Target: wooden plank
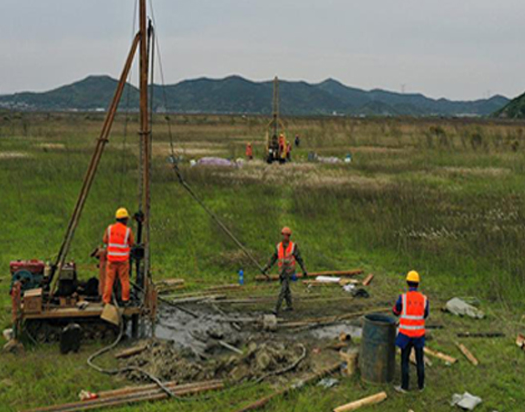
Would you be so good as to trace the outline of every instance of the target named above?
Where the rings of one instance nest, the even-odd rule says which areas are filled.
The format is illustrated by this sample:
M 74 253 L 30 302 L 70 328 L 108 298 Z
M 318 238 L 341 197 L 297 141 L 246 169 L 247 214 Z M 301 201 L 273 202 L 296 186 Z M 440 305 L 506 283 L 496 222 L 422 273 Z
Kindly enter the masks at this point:
M 157 289 L 160 294 L 170 293 L 176 291 L 185 289 L 185 285 L 176 285 L 167 287 L 159 286 Z
M 363 281 L 363 283 L 362 281 L 363 286 L 369 286 L 372 281 L 374 277 L 374 274 L 369 274 Z
M 204 296 L 201 296 L 189 298 L 175 299 L 169 301 L 173 304 L 195 303 L 199 303 L 203 301 L 212 301 L 224 299 L 228 296 L 225 295 L 208 295 Z
M 337 271 L 311 272 L 307 273 L 307 277 L 328 276 L 344 277 L 351 276 L 361 275 L 364 271 L 361 269 L 353 269 L 355 270 Z M 279 281 L 279 274 L 267 275 L 269 276 L 261 275 L 257 275 L 255 278 L 256 281 L 266 282 L 269 281 Z M 303 274 L 298 273 L 296 278 L 304 278 Z
M 130 386 L 118 389 L 98 392 L 97 395 L 99 399 L 113 398 L 119 396 L 132 394 L 141 392 L 145 392 L 157 389 L 159 389 L 158 384 L 145 384 L 147 385 Z M 177 381 L 171 381 L 163 384 L 168 388 L 173 389 L 177 385 Z
M 128 394 L 124 391 L 124 395 L 108 396 L 102 398 L 53 406 L 32 409 L 25 412 L 68 412 L 98 409 L 114 406 L 130 404 L 139 402 L 159 400 L 168 398 L 169 395 L 155 385 L 155 389 L 136 392 L 132 392 Z M 181 385 L 169 385 L 168 388 L 177 396 L 189 395 L 205 391 L 221 389 L 224 387 L 222 381 L 210 381 L 191 384 Z
M 175 278 L 173 279 L 164 279 L 157 282 L 156 286 L 168 286 L 183 285 L 185 282 L 185 280 L 181 278 Z
M 212 291 L 202 290 L 204 291 L 199 291 L 183 293 L 176 293 L 162 296 L 163 299 L 169 299 L 188 298 L 203 297 L 217 294 L 217 292 L 216 291 Z
M 307 286 L 317 287 L 322 286 L 334 286 L 334 285 L 339 287 L 348 284 L 357 284 L 360 282 L 354 279 L 342 279 L 338 282 L 325 282 L 314 280 L 303 280 L 302 283 Z
M 345 405 L 340 406 L 334 409 L 334 412 L 349 412 L 354 411 L 364 406 L 367 406 L 377 404 L 387 399 L 387 395 L 386 392 L 381 392 L 374 395 L 352 402 Z
M 466 346 L 460 343 L 456 342 L 456 345 L 467 359 L 475 366 L 479 366 L 479 362 L 470 351 Z
M 52 308 L 48 310 L 45 310 L 38 314 L 23 314 L 23 319 L 49 319 L 72 318 L 79 318 L 100 317 L 104 307 L 100 304 L 89 303 L 91 304 L 83 310 L 76 308 Z M 142 313 L 141 312 L 141 308 L 137 307 L 124 308 L 123 316 L 128 316 Z
M 321 303 L 326 302 L 332 303 L 337 302 L 344 302 L 355 301 L 355 298 L 348 293 L 348 296 L 328 297 L 320 297 L 319 295 L 310 297 L 299 297 L 293 296 L 293 301 L 302 303 L 307 304 L 321 302 Z M 250 305 L 254 305 L 263 303 L 268 302 L 272 302 L 276 300 L 278 296 L 273 296 L 262 299 L 252 299 L 254 298 L 246 299 L 227 299 L 213 302 L 219 304 L 227 304 Z
M 213 286 L 206 288 L 206 291 L 222 291 L 227 290 L 236 291 L 240 289 L 241 289 L 241 285 L 237 284 L 227 284 L 223 285 L 219 285 Z
M 438 351 L 433 350 L 425 346 L 424 351 L 425 353 L 431 356 L 452 364 L 456 363 L 457 359 Z

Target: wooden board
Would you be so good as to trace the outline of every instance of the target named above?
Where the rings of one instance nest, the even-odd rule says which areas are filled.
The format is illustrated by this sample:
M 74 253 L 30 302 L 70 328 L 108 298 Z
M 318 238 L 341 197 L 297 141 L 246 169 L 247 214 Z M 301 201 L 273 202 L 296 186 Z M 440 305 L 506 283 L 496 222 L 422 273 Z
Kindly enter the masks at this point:
M 460 343 L 456 342 L 456 345 L 463 354 L 474 366 L 478 366 L 479 365 L 479 361 L 477 359 L 470 351 L 466 346 Z
M 74 318 L 81 318 L 100 317 L 103 310 L 103 303 L 91 303 L 83 310 L 76 308 L 53 308 L 47 309 L 44 307 L 41 313 L 22 313 L 22 319 L 26 320 L 29 319 L 51 319 Z M 141 308 L 137 307 L 129 307 L 124 309 L 123 315 L 126 316 L 136 315 L 141 313 Z
M 307 275 L 307 277 L 328 276 L 342 277 L 349 276 L 354 276 L 362 274 L 364 271 L 361 269 L 353 269 L 355 270 L 339 271 L 310 272 Z M 255 277 L 256 281 L 279 281 L 279 275 L 275 274 L 273 275 L 267 275 L 269 276 L 262 275 L 258 275 Z M 303 274 L 299 273 L 296 275 L 298 279 L 304 278 Z
M 379 403 L 388 398 L 386 392 L 381 392 L 374 395 L 343 405 L 338 407 L 333 410 L 335 412 L 347 412 L 354 411 L 362 407 Z
M 424 353 L 444 361 L 453 364 L 457 362 L 457 359 L 438 351 L 433 350 L 427 347 L 424 348 Z

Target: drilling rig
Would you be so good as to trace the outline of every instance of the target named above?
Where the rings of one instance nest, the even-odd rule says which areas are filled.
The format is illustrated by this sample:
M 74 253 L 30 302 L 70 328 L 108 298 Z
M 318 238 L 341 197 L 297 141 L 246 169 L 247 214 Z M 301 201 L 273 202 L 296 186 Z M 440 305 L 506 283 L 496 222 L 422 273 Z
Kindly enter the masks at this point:
M 103 320 L 101 316 L 105 308 L 101 298 L 100 283 L 104 276 L 104 264 L 101 258 L 99 279 L 93 278 L 85 282 L 80 280 L 75 263 L 68 259 L 68 253 L 95 177 L 104 149 L 109 141 L 110 134 L 121 98 L 136 54 L 139 53 L 140 82 L 139 181 L 139 203 L 134 217 L 137 227 L 137 244 L 131 252 L 130 279 L 134 279 L 133 286 L 133 305 L 121 309 L 124 321 L 131 321 L 132 334 L 137 335 L 139 318 L 148 316 L 153 319 L 156 315 L 157 297 L 150 270 L 150 244 L 151 130 L 148 88 L 148 80 L 155 44 L 153 23 L 148 19 L 146 0 L 139 0 L 139 29 L 134 38 L 111 103 L 109 107 L 93 154 L 56 260 L 53 264 L 46 264 L 41 260 L 18 260 L 10 263 L 12 282 L 11 286 L 12 310 L 15 337 L 19 338 L 26 333 L 35 341 L 40 343 L 58 340 L 67 328 L 73 324 L 81 328 L 83 338 L 111 338 L 117 335 L 116 326 Z
M 277 76 L 275 76 L 273 83 L 272 118 L 267 126 L 266 139 L 266 161 L 270 164 L 274 162 L 285 163 L 289 158 L 289 146 L 286 137 L 284 124 L 280 118 L 279 107 L 279 81 Z

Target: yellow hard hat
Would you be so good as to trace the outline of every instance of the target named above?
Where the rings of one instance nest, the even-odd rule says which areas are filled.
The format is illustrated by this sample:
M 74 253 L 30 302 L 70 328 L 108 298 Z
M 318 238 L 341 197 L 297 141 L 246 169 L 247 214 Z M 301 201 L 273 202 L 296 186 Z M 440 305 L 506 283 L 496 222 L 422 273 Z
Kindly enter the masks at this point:
M 116 219 L 122 219 L 129 218 L 129 214 L 127 210 L 127 209 L 122 207 L 117 210 L 115 216 Z
M 408 272 L 406 279 L 407 282 L 420 283 L 420 276 L 418 272 L 414 270 L 412 270 Z

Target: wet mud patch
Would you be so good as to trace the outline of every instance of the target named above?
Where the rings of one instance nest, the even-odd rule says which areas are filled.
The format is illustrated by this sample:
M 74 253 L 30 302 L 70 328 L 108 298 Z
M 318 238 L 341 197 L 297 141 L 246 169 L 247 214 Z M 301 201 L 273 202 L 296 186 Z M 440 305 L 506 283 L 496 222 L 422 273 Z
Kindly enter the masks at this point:
M 155 338 L 138 342 L 133 345 L 146 345 L 147 349 L 133 356 L 120 361 L 121 366 L 133 366 L 142 368 L 162 380 L 183 383 L 214 379 L 221 379 L 232 382 L 259 382 L 264 381 L 276 383 L 317 371 L 339 360 L 338 350 L 352 345 L 352 338 L 360 337 L 361 329 L 358 323 L 345 321 L 327 325 L 314 325 L 310 328 L 267 330 L 263 313 L 257 312 L 234 312 L 226 313 L 204 305 L 191 307 L 192 315 L 174 308 L 163 307 L 155 331 Z M 144 376 L 136 372 L 128 372 L 125 377 L 137 382 L 144 382 Z M 344 343 L 339 339 L 342 334 L 348 337 Z

